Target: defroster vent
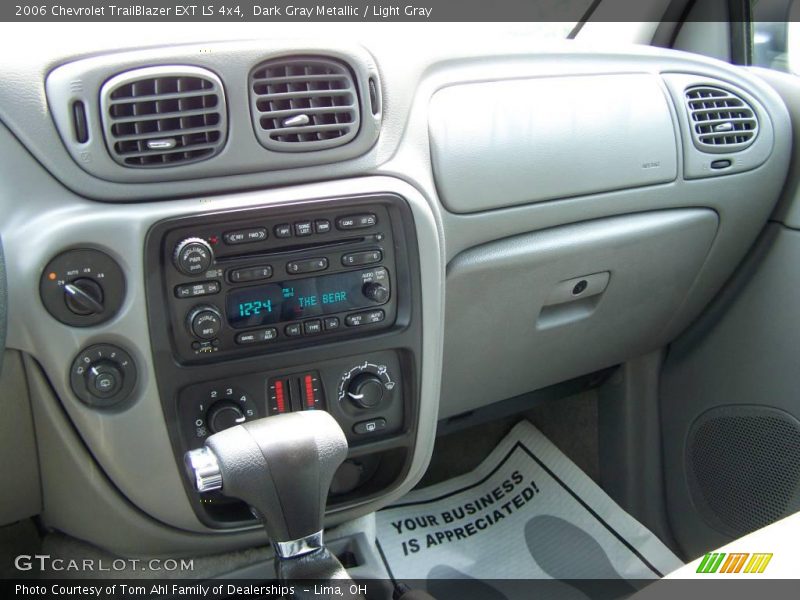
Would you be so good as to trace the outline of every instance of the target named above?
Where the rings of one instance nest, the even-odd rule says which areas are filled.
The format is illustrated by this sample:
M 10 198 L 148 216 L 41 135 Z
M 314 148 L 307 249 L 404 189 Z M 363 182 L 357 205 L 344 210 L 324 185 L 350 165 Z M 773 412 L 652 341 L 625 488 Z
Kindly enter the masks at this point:
M 350 70 L 345 64 L 332 59 L 312 57 L 294 57 L 270 60 L 256 67 L 250 77 L 251 107 L 256 135 L 266 148 L 278 151 L 308 151 L 325 149 L 343 145 L 352 140 L 359 130 L 360 118 L 357 88 Z
M 750 145 L 755 139 L 758 132 L 758 121 L 754 110 L 744 99 L 733 93 L 720 87 L 704 86 L 695 86 L 686 90 L 685 96 L 693 139 L 698 149 L 707 152 L 732 152 L 742 150 Z
M 218 77 L 206 69 L 188 66 L 162 66 L 141 68 L 120 74 L 107 81 L 101 91 L 101 104 L 104 133 L 110 154 L 116 162 L 127 167 L 148 168 L 176 166 L 210 158 L 222 150 L 227 136 L 227 117 L 223 87 Z

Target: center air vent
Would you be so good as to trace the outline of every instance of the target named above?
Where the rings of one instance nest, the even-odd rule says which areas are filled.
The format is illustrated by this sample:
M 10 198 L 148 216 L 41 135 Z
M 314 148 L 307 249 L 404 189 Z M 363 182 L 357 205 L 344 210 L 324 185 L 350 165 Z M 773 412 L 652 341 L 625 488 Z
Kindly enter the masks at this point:
M 747 147 L 755 140 L 758 130 L 758 121 L 753 109 L 744 99 L 722 88 L 707 86 L 695 86 L 686 90 L 685 97 L 688 109 L 693 139 L 697 148 L 706 152 L 735 152 Z
M 187 66 L 144 67 L 120 74 L 106 82 L 101 91 L 101 106 L 104 132 L 108 149 L 114 160 L 127 167 L 147 168 L 177 166 L 210 158 L 219 152 L 224 145 L 227 134 L 227 122 L 224 92 L 220 79 L 208 70 Z
M 359 130 L 360 119 L 357 89 L 350 70 L 346 65 L 331 59 L 308 57 L 273 59 L 257 66 L 250 76 L 251 107 L 256 135 L 266 148 L 278 151 L 308 151 L 325 149 L 343 145 L 352 140 Z

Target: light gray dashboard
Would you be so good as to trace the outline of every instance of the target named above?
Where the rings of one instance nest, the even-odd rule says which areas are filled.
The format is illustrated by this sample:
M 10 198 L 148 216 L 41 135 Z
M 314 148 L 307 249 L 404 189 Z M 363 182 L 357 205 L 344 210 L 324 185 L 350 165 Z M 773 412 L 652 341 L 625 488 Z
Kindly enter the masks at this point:
M 229 95 L 230 149 L 207 161 L 179 167 L 156 182 L 147 175 L 96 177 L 78 164 L 62 142 L 44 82 L 50 70 L 77 57 L 19 53 L 2 61 L 9 77 L 0 82 L 0 232 L 9 282 L 7 347 L 29 354 L 29 377 L 46 377 L 58 398 L 48 394 L 44 379 L 32 387 L 32 402 L 46 452 L 40 450 L 46 521 L 65 531 L 125 553 L 147 552 L 168 542 L 172 549 L 217 548 L 206 538 L 223 539 L 228 548 L 255 543 L 259 532 L 214 532 L 198 521 L 190 508 L 170 448 L 154 374 L 145 298 L 144 238 L 149 228 L 162 219 L 252 206 L 275 207 L 302 200 L 392 192 L 405 198 L 412 211 L 420 259 L 422 339 L 421 405 L 412 464 L 401 485 L 389 495 L 330 517 L 332 523 L 379 507 L 401 496 L 421 478 L 432 453 L 436 421 L 624 361 L 669 342 L 698 315 L 736 267 L 770 214 L 786 176 L 791 141 L 786 110 L 776 93 L 758 78 L 722 63 L 682 53 L 642 48 L 595 49 L 567 43 L 533 48 L 527 39 L 498 39 L 478 53 L 464 42 L 447 49 L 421 43 L 412 48 L 391 38 L 350 45 L 340 41 L 204 43 L 129 53 L 120 58 L 102 47 L 88 53 L 89 66 L 109 75 L 141 63 L 192 64 L 218 72 Z M 343 153 L 273 157 L 255 142 L 244 92 L 250 65 L 272 55 L 325 54 L 353 62 L 355 72 L 380 80 L 381 111 L 372 136 Z M 130 288 L 118 316 L 100 326 L 78 329 L 56 324 L 37 300 L 41 270 L 56 253 L 73 246 L 102 249 L 121 264 Z M 683 96 L 686 87 L 713 84 L 741 94 L 759 115 L 759 137 L 742 153 L 705 155 L 693 144 Z M 126 346 L 141 368 L 135 399 L 122 411 L 97 411 L 80 402 L 70 390 L 68 370 L 73 357 L 86 345 L 103 341 Z M 82 469 L 91 460 L 93 494 L 72 497 L 65 468 Z M 600 274 L 598 291 L 550 302 L 555 289 Z M 126 528 L 141 523 L 139 540 L 104 529 L 115 514 L 125 515 Z M 575 98 L 568 113 L 556 114 L 551 133 L 540 135 L 546 113 L 558 111 L 558 93 Z M 557 136 L 583 103 L 590 103 L 589 120 Z M 731 157 L 730 169 L 699 176 L 705 162 Z M 84 89 L 86 103 L 103 77 L 94 77 Z

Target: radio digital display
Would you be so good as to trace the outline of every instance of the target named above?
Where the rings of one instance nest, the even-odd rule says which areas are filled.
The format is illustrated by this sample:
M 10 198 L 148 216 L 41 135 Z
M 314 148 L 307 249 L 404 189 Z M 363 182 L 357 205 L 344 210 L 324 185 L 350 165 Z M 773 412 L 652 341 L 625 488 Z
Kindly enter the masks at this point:
M 384 268 L 380 268 L 361 272 L 350 272 L 282 282 L 275 282 L 233 291 L 226 297 L 226 315 L 228 323 L 235 329 L 261 326 L 369 307 L 379 304 L 365 297 L 362 292 L 364 284 L 374 281 L 378 281 L 388 286 L 388 276 Z

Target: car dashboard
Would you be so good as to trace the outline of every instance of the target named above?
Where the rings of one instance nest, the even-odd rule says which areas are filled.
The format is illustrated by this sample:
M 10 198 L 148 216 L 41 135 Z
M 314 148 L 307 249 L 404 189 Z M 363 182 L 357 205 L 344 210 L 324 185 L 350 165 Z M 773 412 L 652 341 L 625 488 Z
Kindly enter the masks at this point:
M 218 493 L 198 494 L 184 469 L 183 456 L 217 430 L 255 418 L 306 410 L 327 410 L 344 429 L 351 449 L 331 488 L 326 523 L 338 524 L 388 505 L 416 486 L 431 459 L 438 423 L 495 407 L 502 401 L 611 367 L 665 346 L 693 322 L 730 276 L 768 219 L 786 176 L 791 139 L 788 113 L 778 95 L 756 75 L 710 58 L 651 47 L 589 47 L 573 41 L 534 45 L 527 38 L 498 34 L 479 52 L 465 39 L 448 46 L 396 36 L 305 41 L 295 39 L 197 40 L 127 49 L 84 41 L 84 50 L 55 57 L 44 51 L 4 55 L 0 97 L 0 229 L 8 284 L 6 348 L 19 352 L 28 379 L 39 475 L 21 474 L 17 494 L 37 497 L 49 525 L 123 555 L 221 551 L 258 544 L 262 534 L 246 506 Z

